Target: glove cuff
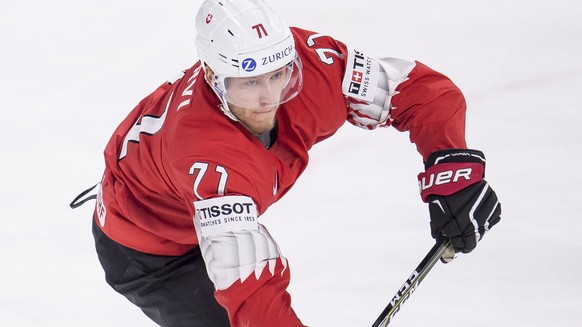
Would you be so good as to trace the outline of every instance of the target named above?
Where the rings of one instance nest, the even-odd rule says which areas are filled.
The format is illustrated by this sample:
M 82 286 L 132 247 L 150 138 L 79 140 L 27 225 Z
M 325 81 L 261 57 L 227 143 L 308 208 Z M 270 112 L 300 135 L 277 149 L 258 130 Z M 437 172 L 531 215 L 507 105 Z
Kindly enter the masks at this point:
M 485 164 L 485 157 L 481 151 L 466 149 L 449 149 L 437 151 L 430 154 L 425 164 L 425 172 L 419 174 L 418 177 L 420 193 L 423 201 L 428 202 L 429 195 L 449 196 L 463 189 L 480 181 L 484 178 Z
M 433 152 L 428 157 L 425 163 L 425 170 L 437 164 L 456 162 L 473 162 L 481 164 L 485 167 L 486 160 L 484 155 L 482 151 L 470 149 L 446 149 Z

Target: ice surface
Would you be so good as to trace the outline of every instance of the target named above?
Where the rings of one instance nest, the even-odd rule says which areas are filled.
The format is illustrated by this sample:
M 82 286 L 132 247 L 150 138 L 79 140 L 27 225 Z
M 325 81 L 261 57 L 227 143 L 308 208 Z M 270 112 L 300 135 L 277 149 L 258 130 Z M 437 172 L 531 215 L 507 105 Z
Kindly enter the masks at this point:
M 371 55 L 417 59 L 450 76 L 465 93 L 468 101 L 467 136 L 470 146 L 484 151 L 488 158 L 487 178 L 503 202 L 503 219 L 472 254 L 461 256 L 449 265 L 437 265 L 395 319 L 393 326 L 510 326 L 514 327 L 579 326 L 582 285 L 581 199 L 582 123 L 582 4 L 571 0 L 379 1 L 272 1 L 273 6 L 289 24 L 329 34 Z M 102 150 L 114 128 L 130 109 L 156 86 L 195 61 L 193 17 L 201 1 L 77 1 L 67 0 L 38 1 L 0 1 L 0 95 L 2 100 L 0 182 L 0 325 L 13 327 L 48 326 L 155 326 L 142 313 L 106 285 L 94 251 L 90 229 L 91 204 L 73 212 L 67 205 L 74 196 L 99 180 L 103 167 Z M 292 272 L 291 292 L 295 309 L 304 322 L 312 326 L 369 326 L 431 246 L 426 208 L 417 195 L 416 175 L 423 165 L 407 135 L 388 129 L 369 132 L 347 125 L 336 136 L 313 148 L 311 165 L 288 196 L 270 209 L 262 218 L 290 261 Z

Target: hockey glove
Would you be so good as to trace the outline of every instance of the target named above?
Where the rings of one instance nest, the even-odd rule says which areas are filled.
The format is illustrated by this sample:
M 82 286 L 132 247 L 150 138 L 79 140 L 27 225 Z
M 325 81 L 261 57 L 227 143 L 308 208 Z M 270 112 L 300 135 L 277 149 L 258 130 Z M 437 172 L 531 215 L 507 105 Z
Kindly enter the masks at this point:
M 420 191 L 423 201 L 429 204 L 430 222 L 432 237 L 436 239 L 450 238 L 456 252 L 468 253 L 473 250 L 486 232 L 500 221 L 501 208 L 496 195 L 484 178 L 485 158 L 481 151 L 464 149 L 449 149 L 432 153 L 425 163 L 425 172 L 418 175 Z

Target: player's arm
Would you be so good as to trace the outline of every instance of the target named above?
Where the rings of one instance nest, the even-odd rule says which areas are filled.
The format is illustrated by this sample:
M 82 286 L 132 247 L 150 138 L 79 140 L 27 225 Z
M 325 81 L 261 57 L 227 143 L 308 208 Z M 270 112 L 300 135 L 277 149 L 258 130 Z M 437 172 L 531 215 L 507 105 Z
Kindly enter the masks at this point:
M 209 276 L 215 286 L 215 298 L 227 311 L 231 326 L 303 326 L 291 307 L 290 296 L 286 290 L 290 279 L 289 267 L 278 246 L 264 226 L 257 221 L 261 209 L 257 203 L 260 199 L 255 190 L 256 182 L 239 173 L 240 168 L 234 168 L 205 161 L 197 161 L 192 164 L 188 171 L 184 184 L 186 196 L 190 199 L 195 230 Z M 245 166 L 240 162 L 239 167 Z
M 409 131 L 411 141 L 416 145 L 419 152 L 426 160 L 431 153 L 438 150 L 453 148 L 466 148 L 465 131 L 465 117 L 466 105 L 464 97 L 461 91 L 449 78 L 419 62 L 414 62 L 414 66 L 406 76 L 402 82 L 397 85 L 390 102 L 389 124 L 400 131 Z M 380 61 L 382 69 L 389 75 L 396 59 L 387 58 Z
M 348 121 L 356 126 L 368 129 L 379 127 L 392 126 L 401 131 L 409 131 L 411 140 L 425 160 L 431 152 L 448 148 L 465 148 L 465 113 L 466 107 L 463 94 L 447 77 L 418 62 L 393 58 L 374 59 L 354 49 L 347 49 L 346 67 L 342 82 L 342 91 L 347 98 L 349 114 Z
M 353 50 L 348 50 L 348 58 L 343 83 L 343 91 L 349 101 L 349 121 L 358 126 L 371 129 L 380 126 L 392 126 L 401 131 L 408 131 L 411 139 L 424 159 L 426 171 L 419 175 L 422 199 L 429 204 L 432 236 L 437 239 L 445 237 L 451 239 L 456 252 L 470 253 L 487 232 L 500 221 L 501 208 L 496 194 L 485 180 L 485 156 L 481 151 L 467 149 L 465 138 L 465 119 L 466 103 L 463 95 L 456 85 L 447 77 L 418 62 L 387 58 L 379 60 L 373 59 Z M 358 61 L 366 64 L 366 66 L 358 65 Z
M 245 196 L 228 195 L 194 202 L 196 213 L 194 217 L 199 243 L 209 275 L 216 288 L 215 296 L 217 300 L 227 311 L 232 326 L 302 326 L 291 307 L 290 295 L 286 292 L 290 277 L 287 261 L 281 254 L 277 245 L 264 226 L 258 223 L 257 208 L 252 198 Z

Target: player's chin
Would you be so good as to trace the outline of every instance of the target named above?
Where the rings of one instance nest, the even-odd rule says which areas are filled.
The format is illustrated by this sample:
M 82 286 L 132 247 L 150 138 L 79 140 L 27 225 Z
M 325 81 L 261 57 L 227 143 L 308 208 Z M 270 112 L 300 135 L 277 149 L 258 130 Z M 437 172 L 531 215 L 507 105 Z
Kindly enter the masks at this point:
M 257 115 L 270 114 L 274 114 L 276 111 L 278 107 L 279 106 L 268 106 L 270 107 L 266 107 L 258 108 L 253 110 L 253 113 Z
M 264 118 L 262 119 L 255 119 L 251 122 L 246 123 L 252 128 L 251 129 L 251 130 L 255 135 L 259 135 L 270 131 L 275 125 L 275 119 L 274 115 L 270 117 L 255 117 L 258 118 Z
M 257 109 L 253 111 L 251 116 L 250 119 L 251 119 L 258 124 L 262 125 L 263 124 L 270 124 L 274 122 L 275 116 L 277 111 L 277 107 L 271 107 L 269 108 Z

